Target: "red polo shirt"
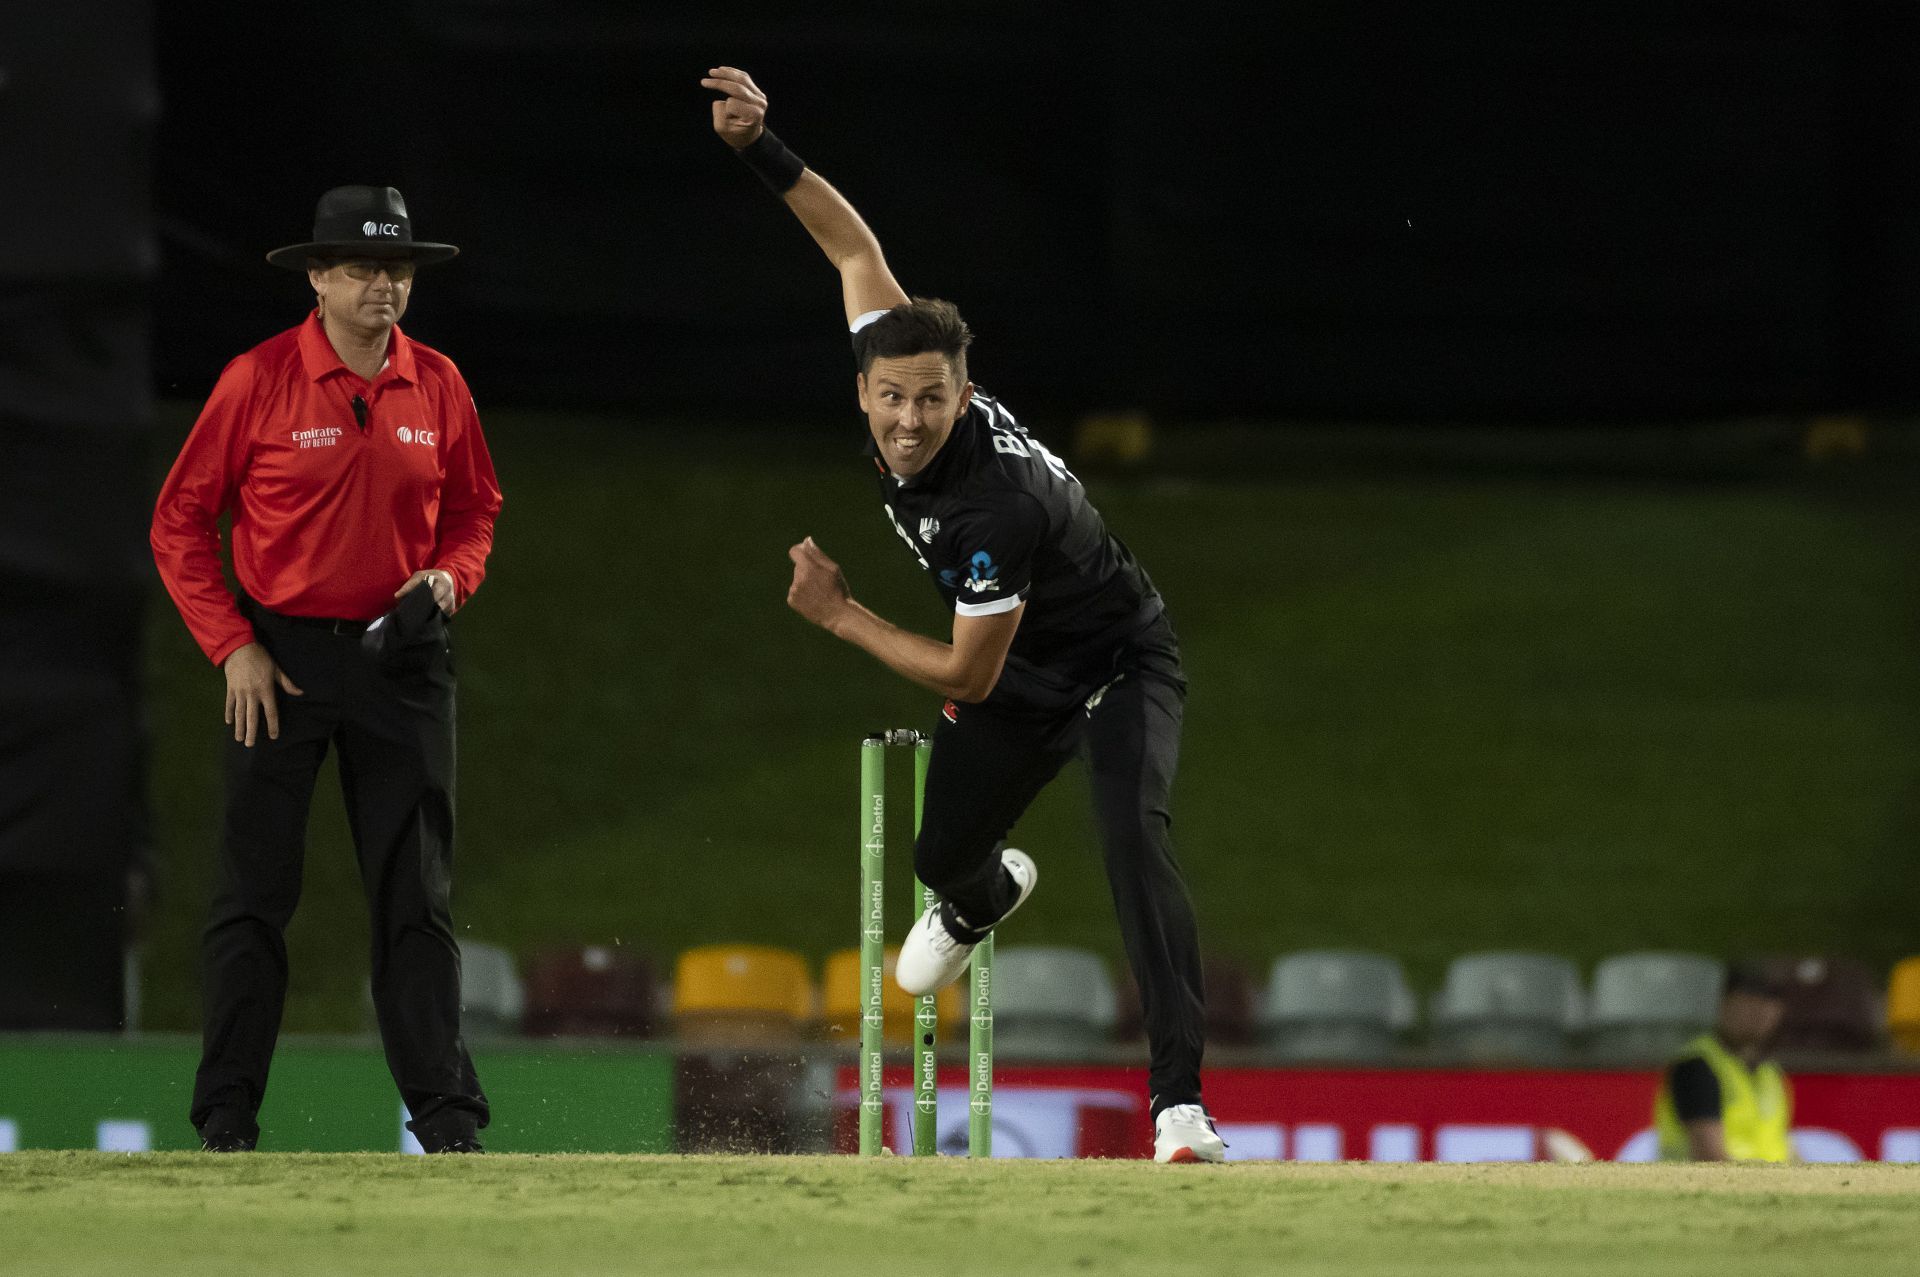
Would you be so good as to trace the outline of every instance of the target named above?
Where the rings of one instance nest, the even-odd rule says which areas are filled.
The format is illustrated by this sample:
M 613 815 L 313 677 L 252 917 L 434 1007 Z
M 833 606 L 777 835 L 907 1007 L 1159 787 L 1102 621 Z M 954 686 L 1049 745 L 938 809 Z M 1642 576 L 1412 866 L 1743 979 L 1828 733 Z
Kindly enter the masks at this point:
M 287 615 L 370 620 L 392 607 L 393 593 L 418 569 L 448 570 L 462 602 L 480 586 L 502 498 L 470 392 L 452 361 L 392 329 L 386 367 L 369 383 L 345 366 L 329 343 L 316 310 L 304 323 L 261 344 L 227 365 L 158 495 L 150 540 L 162 580 L 195 638 L 216 666 L 255 636 L 222 580 L 217 517 L 231 510 L 233 563 L 239 586 L 263 607 Z M 355 395 L 366 400 L 365 426 L 356 422 Z

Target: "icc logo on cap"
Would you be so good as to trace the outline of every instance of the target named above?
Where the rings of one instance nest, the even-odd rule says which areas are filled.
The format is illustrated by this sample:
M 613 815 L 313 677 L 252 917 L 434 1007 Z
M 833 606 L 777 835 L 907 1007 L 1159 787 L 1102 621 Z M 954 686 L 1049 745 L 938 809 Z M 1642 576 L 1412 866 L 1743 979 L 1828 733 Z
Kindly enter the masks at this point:
M 363 223 L 362 230 L 366 236 L 378 236 L 397 237 L 400 229 L 396 223 L 381 223 L 370 220 Z

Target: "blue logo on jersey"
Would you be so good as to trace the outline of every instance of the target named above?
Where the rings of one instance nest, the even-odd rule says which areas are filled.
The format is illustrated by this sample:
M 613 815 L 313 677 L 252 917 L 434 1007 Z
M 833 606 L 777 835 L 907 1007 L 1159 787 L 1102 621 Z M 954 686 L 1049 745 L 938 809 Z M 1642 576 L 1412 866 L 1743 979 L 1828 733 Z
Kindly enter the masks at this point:
M 969 579 L 966 583 L 966 587 L 970 592 L 981 593 L 997 588 L 999 570 L 986 551 L 974 553 L 969 562 Z

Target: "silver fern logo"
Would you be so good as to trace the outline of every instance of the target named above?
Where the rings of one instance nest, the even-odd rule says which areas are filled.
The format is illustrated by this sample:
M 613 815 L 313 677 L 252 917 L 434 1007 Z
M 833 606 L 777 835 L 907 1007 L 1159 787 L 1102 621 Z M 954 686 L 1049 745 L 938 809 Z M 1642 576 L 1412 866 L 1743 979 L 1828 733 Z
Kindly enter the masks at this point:
M 919 527 L 919 534 L 922 541 L 930 546 L 940 530 L 940 524 L 937 518 L 928 517 L 921 520 Z

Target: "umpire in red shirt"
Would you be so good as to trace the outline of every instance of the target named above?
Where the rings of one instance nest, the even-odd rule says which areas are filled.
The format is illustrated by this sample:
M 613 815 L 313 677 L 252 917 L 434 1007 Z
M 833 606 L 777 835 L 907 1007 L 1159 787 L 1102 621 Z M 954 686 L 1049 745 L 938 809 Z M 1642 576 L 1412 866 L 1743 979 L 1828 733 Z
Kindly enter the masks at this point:
M 419 267 L 455 256 L 454 246 L 415 241 L 399 190 L 355 185 L 327 191 L 318 203 L 312 240 L 268 253 L 271 264 L 305 272 L 318 301 L 305 322 L 244 353 L 226 367 L 160 491 L 150 540 L 164 585 L 205 654 L 226 679 L 225 811 L 212 907 L 203 940 L 205 1035 L 190 1116 L 207 1150 L 251 1150 L 288 981 L 284 932 L 300 896 L 305 832 L 316 774 L 330 745 L 338 749 L 340 778 L 371 917 L 371 985 L 388 1065 L 427 1152 L 476 1152 L 490 1112 L 460 1033 L 460 969 L 449 906 L 454 824 L 455 678 L 446 622 L 481 584 L 502 499 L 470 392 L 453 362 L 400 331 Z M 230 512 L 236 599 L 223 582 L 216 520 Z

